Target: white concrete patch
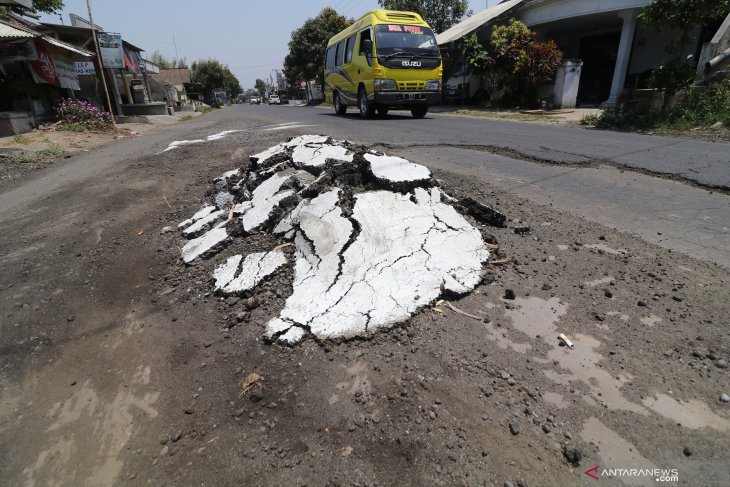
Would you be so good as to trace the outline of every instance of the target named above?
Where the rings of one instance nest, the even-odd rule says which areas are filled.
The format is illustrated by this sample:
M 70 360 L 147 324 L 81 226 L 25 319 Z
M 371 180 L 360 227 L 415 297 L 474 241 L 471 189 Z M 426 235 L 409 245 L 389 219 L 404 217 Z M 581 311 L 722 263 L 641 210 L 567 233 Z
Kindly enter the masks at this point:
M 271 252 L 265 252 L 248 254 L 241 265 L 242 256 L 239 255 L 229 258 L 226 263 L 215 269 L 213 276 L 216 281 L 216 291 L 220 291 L 226 294 L 231 294 L 243 292 L 251 290 L 263 280 L 274 272 L 279 268 L 286 263 L 286 255 L 281 251 L 273 251 Z
M 286 149 L 282 143 L 277 145 L 269 148 L 261 152 L 251 156 L 250 159 L 255 162 L 261 165 L 265 163 L 268 160 L 277 155 L 284 153 Z
M 183 146 L 203 143 L 207 141 L 206 140 L 200 139 L 196 139 L 194 140 L 189 140 L 175 141 L 171 142 L 168 146 L 163 152 L 166 152 L 177 148 Z
M 327 160 L 334 160 L 346 162 L 353 162 L 353 154 L 344 147 L 324 144 L 312 144 L 310 145 L 302 145 L 295 147 L 292 156 L 293 162 L 299 167 L 310 167 L 314 168 L 324 166 Z
M 210 252 L 216 247 L 226 242 L 229 238 L 225 228 L 216 228 L 209 231 L 200 237 L 189 241 L 182 249 L 182 258 L 185 263 L 189 263 L 199 257 L 204 256 Z
M 387 191 L 368 192 L 357 196 L 353 217 L 360 224 L 361 233 L 348 245 L 353 229 L 352 223 L 343 216 L 337 204 L 339 190 L 333 190 L 314 199 L 300 211 L 298 222 L 300 232 L 295 240 L 297 246 L 294 285 L 294 290 L 279 317 L 267 324 L 267 336 L 272 337 L 295 325 L 308 329 L 320 339 L 352 336 L 365 333 L 400 322 L 439 297 L 443 288 L 460 293 L 470 291 L 480 280 L 481 265 L 489 256 L 483 246 L 481 235 L 450 207 L 440 204 L 429 206 L 414 204 L 405 196 Z
M 436 187 L 428 168 L 401 158 L 357 151 L 369 164 L 374 181 L 364 174 L 367 183 L 352 188 L 341 182 L 333 189 L 327 188 L 335 176 L 327 166 L 327 161 L 339 161 L 336 181 L 358 181 L 361 170 L 355 164 L 356 148 L 345 141 L 336 141 L 324 135 L 303 135 L 280 144 L 250 157 L 257 167 L 244 174 L 241 169 L 228 171 L 216 179 L 215 206 L 205 207 L 180 225 L 184 236 L 194 237 L 207 230 L 205 234 L 188 242 L 183 249 L 183 260 L 187 263 L 220 250 L 230 237 L 226 232 L 227 216 L 231 210 L 240 220 L 244 234 L 264 229 L 274 215 L 282 215 L 271 233 L 280 239 L 294 243 L 294 263 L 293 290 L 280 314 L 266 324 L 265 336 L 291 346 L 311 334 L 320 339 L 348 337 L 366 334 L 398 323 L 439 299 L 444 291 L 460 294 L 470 292 L 481 280 L 482 265 L 489 257 L 480 233 L 447 203 L 455 201 Z M 288 261 L 282 250 L 230 257 L 213 271 L 216 291 L 226 294 L 247 293 Z M 236 188 L 221 190 L 232 179 L 240 179 Z M 405 196 L 394 189 L 415 188 Z M 378 184 L 383 190 L 364 190 Z M 293 128 L 296 123 L 271 128 Z
M 221 210 L 211 213 L 205 217 L 198 220 L 194 223 L 188 227 L 183 230 L 183 234 L 188 237 L 194 237 L 199 235 L 204 232 L 207 228 L 216 222 L 225 215 L 226 211 Z
M 372 154 L 365 154 L 365 158 L 370 164 L 370 168 L 372 173 L 378 180 L 395 183 L 403 183 L 426 182 L 431 178 L 431 172 L 424 166 L 413 163 L 403 158 L 391 156 L 383 156 Z
M 251 201 L 252 207 L 242 216 L 241 220 L 243 227 L 246 232 L 251 232 L 269 220 L 271 213 L 281 200 L 296 193 L 292 190 L 281 190 L 284 185 L 294 177 L 298 175 L 298 171 L 290 169 L 276 173 L 257 187 L 253 192 Z
M 230 130 L 207 136 L 206 139 L 185 140 L 179 141 L 174 141 L 170 143 L 166 149 L 161 152 L 166 152 L 183 146 L 197 144 L 223 139 L 228 135 L 234 133 L 242 131 L 240 130 Z
M 203 208 L 197 212 L 189 219 L 185 220 L 178 225 L 178 228 L 182 229 L 201 219 L 206 217 L 217 209 L 212 204 L 211 206 L 207 206 Z

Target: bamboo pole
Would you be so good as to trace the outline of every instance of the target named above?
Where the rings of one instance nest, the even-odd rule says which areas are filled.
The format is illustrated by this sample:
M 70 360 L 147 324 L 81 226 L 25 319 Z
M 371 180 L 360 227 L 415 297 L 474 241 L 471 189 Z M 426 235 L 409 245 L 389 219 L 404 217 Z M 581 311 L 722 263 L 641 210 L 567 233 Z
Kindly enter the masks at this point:
M 107 107 L 111 116 L 112 124 L 115 129 L 117 128 L 110 97 L 109 94 L 104 72 L 104 64 L 101 56 L 99 42 L 98 44 L 97 32 L 93 20 L 90 0 L 86 0 L 87 7 L 92 33 L 97 55 L 98 64 L 100 69 L 99 70 L 107 101 Z

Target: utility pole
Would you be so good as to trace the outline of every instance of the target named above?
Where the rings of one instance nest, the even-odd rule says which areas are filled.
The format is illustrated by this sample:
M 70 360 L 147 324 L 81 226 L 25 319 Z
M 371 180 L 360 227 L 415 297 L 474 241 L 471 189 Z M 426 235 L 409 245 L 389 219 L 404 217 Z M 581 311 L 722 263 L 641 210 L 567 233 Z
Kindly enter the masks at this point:
M 112 120 L 112 124 L 115 129 L 117 128 L 113 113 L 112 105 L 107 86 L 104 71 L 104 64 L 102 59 L 95 25 L 93 21 L 91 4 L 90 0 L 86 0 L 87 7 L 91 26 L 92 34 L 96 50 L 98 64 L 99 66 L 99 70 L 106 97 L 108 109 Z

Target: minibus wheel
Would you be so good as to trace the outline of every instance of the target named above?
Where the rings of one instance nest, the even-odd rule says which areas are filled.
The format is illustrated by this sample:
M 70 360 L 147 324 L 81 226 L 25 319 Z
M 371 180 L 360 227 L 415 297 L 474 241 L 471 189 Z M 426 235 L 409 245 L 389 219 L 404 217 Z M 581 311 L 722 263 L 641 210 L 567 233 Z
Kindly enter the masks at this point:
M 347 105 L 343 104 L 340 98 L 339 93 L 340 92 L 335 92 L 334 95 L 334 104 L 335 110 L 337 115 L 345 115 L 347 110 Z
M 412 116 L 415 118 L 424 118 L 428 111 L 428 107 L 429 106 L 425 105 L 424 106 L 420 106 L 414 107 L 411 109 Z
M 359 108 L 361 117 L 366 118 L 372 118 L 375 110 L 374 104 L 370 103 L 367 97 L 366 91 L 364 87 L 360 87 L 359 91 L 358 100 Z

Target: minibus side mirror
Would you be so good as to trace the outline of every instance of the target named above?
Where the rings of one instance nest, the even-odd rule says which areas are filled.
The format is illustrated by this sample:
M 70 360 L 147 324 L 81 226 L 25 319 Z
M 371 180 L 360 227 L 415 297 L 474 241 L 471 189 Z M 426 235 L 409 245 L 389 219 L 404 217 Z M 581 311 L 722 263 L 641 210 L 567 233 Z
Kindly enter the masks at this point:
M 364 39 L 363 42 L 362 49 L 366 56 L 371 56 L 372 54 L 372 40 L 368 39 Z

